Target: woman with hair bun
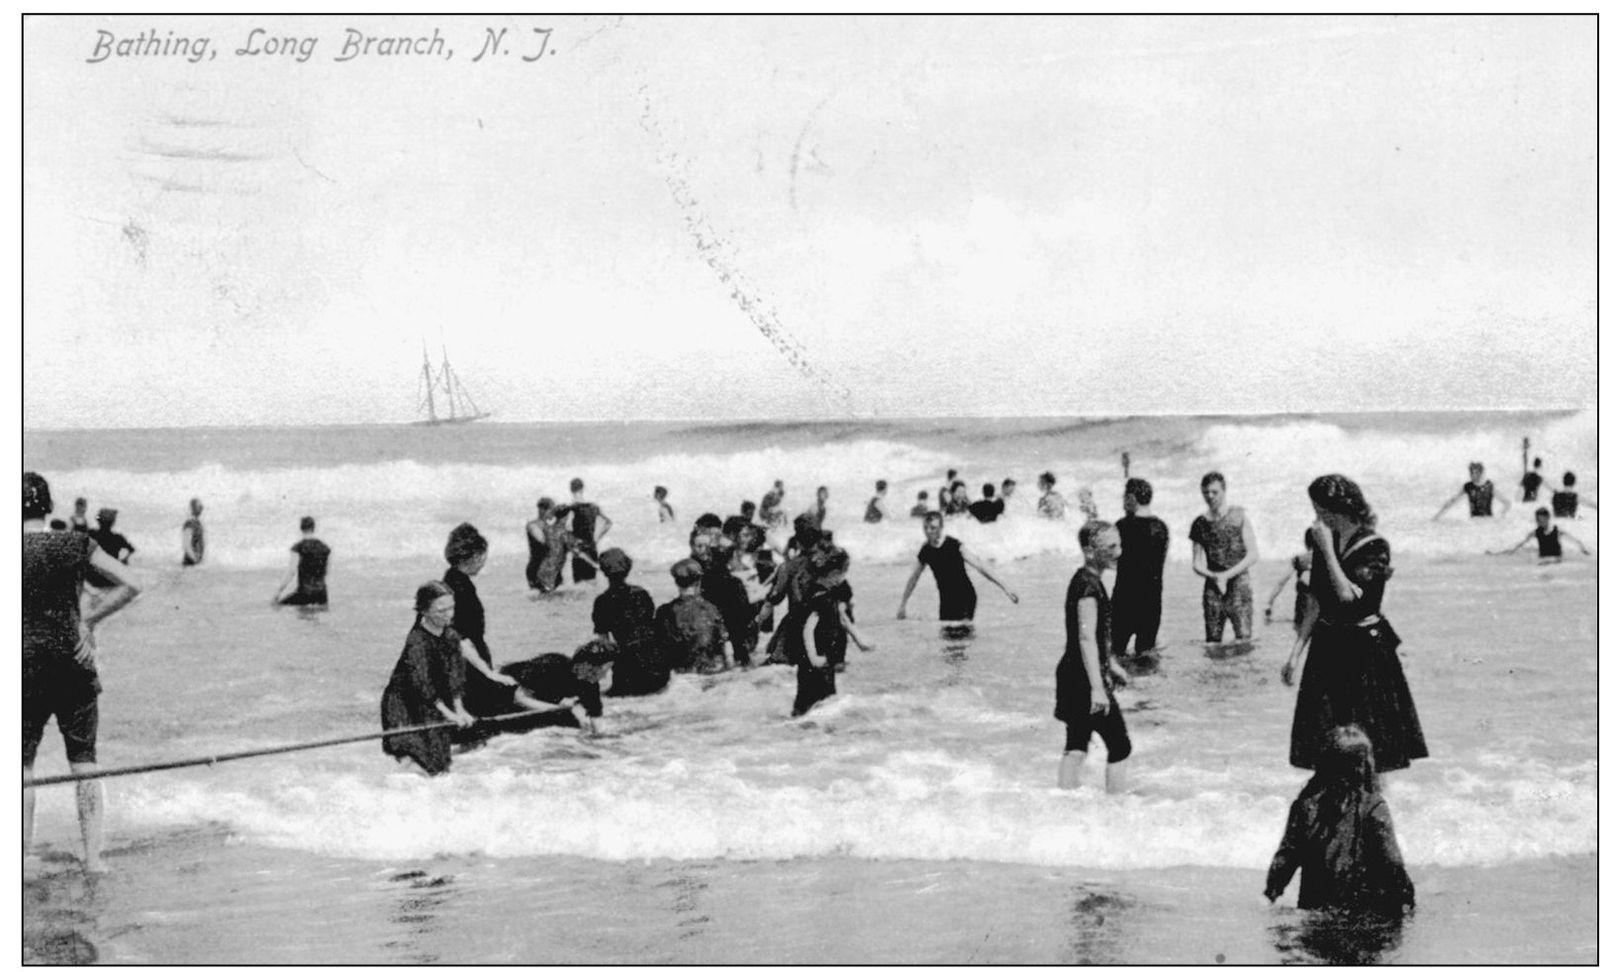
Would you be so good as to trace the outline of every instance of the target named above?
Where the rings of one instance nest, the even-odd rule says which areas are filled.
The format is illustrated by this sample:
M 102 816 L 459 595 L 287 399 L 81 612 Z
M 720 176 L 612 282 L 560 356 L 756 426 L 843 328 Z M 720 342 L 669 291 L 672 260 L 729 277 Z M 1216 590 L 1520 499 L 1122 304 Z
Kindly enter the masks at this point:
M 418 588 L 414 603 L 416 618 L 380 703 L 382 727 L 387 730 L 420 725 L 437 725 L 432 729 L 386 737 L 381 744 L 384 752 L 400 760 L 411 759 L 429 775 L 439 775 L 450 769 L 453 731 L 440 723 L 449 722 L 468 729 L 475 721 L 465 708 L 466 666 L 459 635 L 452 627 L 457 602 L 448 584 L 432 580 Z
M 1317 516 L 1305 539 L 1312 556 L 1309 591 L 1292 652 L 1280 671 L 1283 682 L 1289 686 L 1306 650 L 1307 657 L 1298 691 L 1290 745 L 1290 763 L 1300 768 L 1314 769 L 1334 727 L 1357 723 L 1372 742 L 1378 771 L 1398 770 L 1429 754 L 1397 650 L 1400 640 L 1380 611 L 1386 584 L 1392 574 L 1389 543 L 1374 532 L 1375 517 L 1356 482 L 1335 473 L 1314 479 L 1307 490 Z

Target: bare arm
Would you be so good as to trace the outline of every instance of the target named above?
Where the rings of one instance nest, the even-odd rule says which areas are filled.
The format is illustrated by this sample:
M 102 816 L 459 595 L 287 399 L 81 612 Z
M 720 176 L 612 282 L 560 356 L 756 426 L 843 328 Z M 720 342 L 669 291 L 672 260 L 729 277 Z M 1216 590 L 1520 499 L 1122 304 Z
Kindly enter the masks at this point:
M 594 539 L 597 544 L 602 540 L 610 530 L 613 524 L 611 518 L 602 512 L 597 511 L 598 529 Z
M 901 620 L 905 619 L 907 603 L 922 573 L 926 568 L 925 564 L 918 561 L 912 573 L 906 582 L 897 613 L 897 618 Z
M 1192 566 L 1193 572 L 1204 579 L 1217 580 L 1215 574 L 1208 569 L 1206 552 L 1204 547 L 1198 542 L 1192 541 L 1193 553 Z
M 860 634 L 848 611 L 847 603 L 839 602 L 837 606 L 838 614 L 843 627 L 849 636 L 860 649 L 867 652 L 873 650 L 875 646 Z
M 1437 512 L 1432 519 L 1437 520 L 1465 496 L 1463 489 L 1447 501 Z
M 1289 571 L 1286 575 L 1282 577 L 1266 601 L 1265 616 L 1271 614 L 1274 603 L 1278 597 L 1290 582 L 1295 578 L 1295 571 Z
M 276 590 L 272 596 L 272 603 L 278 603 L 283 593 L 288 586 L 295 581 L 301 558 L 300 554 L 294 551 L 290 555 L 290 562 Z
M 1523 539 L 1513 546 L 1505 550 L 1491 551 L 1484 552 L 1491 555 L 1503 555 L 1514 554 L 1535 537 L 1535 531 L 1529 531 Z M 1568 536 L 1563 530 L 1561 536 Z
M 113 587 L 98 599 L 91 610 L 81 617 L 78 642 L 75 649 L 75 657 L 83 663 L 93 659 L 96 650 L 95 629 L 103 620 L 127 606 L 139 593 L 139 588 L 133 582 L 126 566 L 108 555 L 92 543 L 89 564 L 106 579 L 113 583 Z
M 1019 603 L 1018 596 L 996 577 L 980 562 L 962 547 L 961 552 L 962 559 L 965 563 L 978 571 L 984 577 L 1000 588 L 1013 604 Z
M 516 679 L 493 670 L 481 657 L 472 641 L 468 639 L 461 639 L 460 644 L 460 653 L 469 666 L 496 683 L 507 685 L 517 685 Z
M 1098 616 L 1098 608 L 1096 598 L 1085 598 L 1079 599 L 1077 607 L 1079 626 L 1080 655 L 1091 690 L 1090 710 L 1092 714 L 1104 714 L 1110 706 L 1110 700 L 1106 693 L 1100 667 L 1098 645 L 1096 638 L 1096 627 Z
M 1317 601 L 1311 592 L 1304 598 L 1303 617 L 1297 621 L 1297 636 L 1288 659 L 1283 665 L 1281 675 L 1283 683 L 1289 686 L 1293 683 L 1294 672 L 1301 663 L 1313 629 L 1319 617 L 1319 607 Z
M 1340 562 L 1335 547 L 1335 541 L 1330 529 L 1317 519 L 1310 528 L 1316 547 L 1322 552 L 1328 580 L 1338 600 L 1345 604 L 1355 602 L 1364 592 L 1348 578 Z M 1319 579 L 1315 578 L 1311 581 L 1317 584 Z
M 1580 540 L 1564 530 L 1560 530 L 1560 535 L 1576 544 L 1580 549 L 1583 554 L 1588 555 L 1590 552 L 1589 548 Z M 1530 533 L 1529 537 L 1533 536 Z M 1523 543 L 1527 542 L 1524 539 Z

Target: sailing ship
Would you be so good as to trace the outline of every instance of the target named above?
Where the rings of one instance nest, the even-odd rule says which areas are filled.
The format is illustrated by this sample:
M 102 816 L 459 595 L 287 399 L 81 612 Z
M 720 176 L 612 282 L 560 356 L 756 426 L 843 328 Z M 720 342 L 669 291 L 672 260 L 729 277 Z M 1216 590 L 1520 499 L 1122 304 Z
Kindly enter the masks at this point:
M 425 418 L 413 424 L 426 425 L 463 424 L 489 417 L 492 413 L 481 410 L 474 402 L 457 375 L 451 369 L 446 349 L 442 351 L 441 366 L 435 371 L 430 362 L 426 348 L 423 343 L 423 366 L 420 374 L 418 412 L 425 413 Z M 447 406 L 447 414 L 440 413 L 440 405 Z

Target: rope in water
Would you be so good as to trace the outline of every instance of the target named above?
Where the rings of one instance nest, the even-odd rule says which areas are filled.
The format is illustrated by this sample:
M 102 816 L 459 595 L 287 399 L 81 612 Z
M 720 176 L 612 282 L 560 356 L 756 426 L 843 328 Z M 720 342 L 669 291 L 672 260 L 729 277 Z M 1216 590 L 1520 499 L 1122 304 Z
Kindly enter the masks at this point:
M 217 755 L 119 768 L 35 778 L 24 782 L 24 789 L 73 782 L 81 782 L 112 777 L 132 775 L 197 766 L 210 766 L 224 762 L 382 739 L 393 736 L 446 728 L 455 728 L 455 723 L 445 722 L 405 727 L 358 735 L 248 750 Z M 476 725 L 483 725 L 533 716 L 540 713 L 526 711 L 478 719 Z

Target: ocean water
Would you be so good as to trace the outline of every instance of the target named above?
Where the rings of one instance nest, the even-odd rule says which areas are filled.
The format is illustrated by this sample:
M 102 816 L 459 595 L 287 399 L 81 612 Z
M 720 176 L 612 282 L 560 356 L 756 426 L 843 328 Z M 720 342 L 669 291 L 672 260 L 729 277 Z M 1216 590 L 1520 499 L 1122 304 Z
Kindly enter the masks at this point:
M 794 512 L 823 484 L 831 490 L 829 525 L 853 556 L 854 611 L 877 650 L 852 656 L 836 697 L 801 719 L 788 719 L 794 674 L 783 666 L 675 681 L 664 695 L 610 702 L 597 737 L 559 730 L 499 739 L 435 780 L 398 767 L 372 743 L 109 780 L 109 877 L 79 877 L 70 786 L 41 790 L 35 870 L 25 888 L 24 935 L 29 957 L 134 962 L 1250 962 L 1376 960 L 1407 962 L 1594 962 L 1597 750 L 1596 559 L 1573 554 L 1558 566 L 1482 554 L 1525 536 L 1533 517 L 1521 503 L 1492 523 L 1432 515 L 1480 458 L 1503 491 L 1519 477 L 1521 437 L 1528 435 L 1554 481 L 1565 468 L 1599 501 L 1593 414 L 1495 413 L 1296 417 L 717 425 L 633 424 L 26 433 L 24 465 L 46 474 L 62 508 L 77 494 L 118 509 L 145 593 L 103 633 L 102 765 L 124 766 L 365 732 L 375 728 L 378 697 L 408 629 L 414 586 L 441 573 L 443 536 L 464 518 L 491 536 L 492 560 L 478 580 L 497 661 L 574 647 L 588 637 L 591 590 L 527 600 L 521 527 L 539 494 L 562 498 L 575 474 L 615 522 L 609 539 L 636 557 L 635 580 L 665 601 L 688 522 L 708 509 L 725 515 L 781 477 Z M 1303 488 L 1321 471 L 1355 475 L 1376 507 L 1398 568 L 1386 602 L 1433 756 L 1389 777 L 1388 797 L 1422 906 L 1398 931 L 1335 928 L 1261 898 L 1262 875 L 1304 774 L 1285 762 L 1293 694 L 1277 677 L 1289 645 L 1289 589 L 1250 654 L 1206 651 L 1186 536 L 1202 472 L 1217 468 L 1254 521 L 1264 557 L 1253 578 L 1262 597 L 1279 582 L 1311 516 Z M 889 509 L 902 510 L 953 466 L 971 483 L 1016 477 L 1030 502 L 1037 473 L 1052 469 L 1069 501 L 1087 484 L 1107 517 L 1118 516 L 1125 449 L 1172 531 L 1160 662 L 1120 694 L 1135 745 L 1133 794 L 1055 789 L 1063 727 L 1051 718 L 1064 586 L 1079 562 L 1073 528 L 1023 516 L 949 527 L 1022 597 L 1015 606 L 984 582 L 976 632 L 962 639 L 939 630 L 931 581 L 923 579 L 904 623 L 892 616 L 921 534 L 914 521 L 860 522 L 873 479 L 889 480 Z M 331 611 L 307 615 L 268 606 L 303 513 L 334 548 Z M 178 529 L 190 495 L 205 501 L 210 563 L 178 570 Z M 668 486 L 682 526 L 657 525 L 651 485 Z M 52 729 L 35 768 L 43 776 L 66 768 Z M 1596 549 L 1595 512 L 1564 527 Z

